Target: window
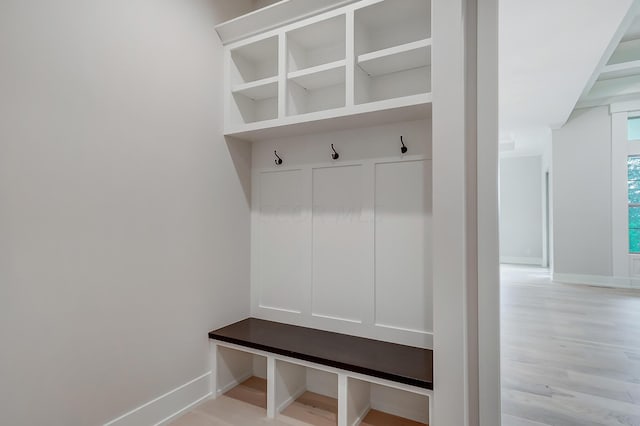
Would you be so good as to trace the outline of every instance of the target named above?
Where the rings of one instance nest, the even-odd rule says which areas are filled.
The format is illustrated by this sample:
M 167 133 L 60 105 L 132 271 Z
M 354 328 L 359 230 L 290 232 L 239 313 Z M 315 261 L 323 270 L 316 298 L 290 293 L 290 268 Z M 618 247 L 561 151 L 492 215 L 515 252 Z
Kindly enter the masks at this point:
M 640 253 L 640 156 L 630 156 L 628 159 L 628 204 L 629 226 L 629 253 Z
M 628 140 L 632 141 L 635 140 L 640 140 L 640 116 L 638 117 L 633 117 L 628 119 Z

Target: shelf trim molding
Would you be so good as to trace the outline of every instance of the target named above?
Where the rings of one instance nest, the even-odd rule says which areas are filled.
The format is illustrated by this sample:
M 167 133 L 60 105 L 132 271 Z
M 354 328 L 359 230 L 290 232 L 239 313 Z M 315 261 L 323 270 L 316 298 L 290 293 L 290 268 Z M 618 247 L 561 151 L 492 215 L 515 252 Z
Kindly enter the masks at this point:
M 358 115 L 381 112 L 397 109 L 422 105 L 428 107 L 432 104 L 431 92 L 402 97 L 383 100 L 360 104 L 348 107 L 342 107 L 303 114 L 292 115 L 277 119 L 273 119 L 239 125 L 225 130 L 224 136 L 233 136 L 252 140 L 250 135 L 255 132 L 273 129 L 282 129 L 283 133 L 286 133 L 288 128 L 295 125 L 313 124 L 320 121 L 324 122 L 328 119 L 335 118 L 343 118 L 348 119 Z M 323 128 L 326 130 L 331 126 L 327 126 Z
M 283 27 L 288 26 L 288 31 L 308 25 L 309 21 L 336 16 L 344 13 L 344 8 L 363 0 L 329 0 L 323 2 L 330 3 L 324 7 L 318 7 L 319 0 L 306 0 L 306 12 L 296 14 L 284 10 L 283 5 L 289 8 L 302 0 L 283 0 L 274 4 L 219 24 L 214 27 L 224 46 L 242 44 L 261 38 L 267 34 L 275 34 Z M 280 17 L 268 18 L 268 15 L 280 15 Z M 269 24 L 263 24 L 267 20 L 271 20 Z M 377 2 L 382 0 L 371 0 Z M 291 16 L 286 17 L 287 13 Z

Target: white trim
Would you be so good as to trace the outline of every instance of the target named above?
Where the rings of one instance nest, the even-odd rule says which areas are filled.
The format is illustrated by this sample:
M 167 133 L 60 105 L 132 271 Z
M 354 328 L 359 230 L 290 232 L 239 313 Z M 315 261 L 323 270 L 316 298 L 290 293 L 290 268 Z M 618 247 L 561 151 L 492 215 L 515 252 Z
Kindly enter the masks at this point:
M 322 314 L 316 313 L 312 313 L 311 316 L 314 317 L 328 319 L 332 320 L 341 321 L 358 324 L 362 324 L 363 322 L 362 320 L 352 319 L 335 316 L 333 316 Z
M 626 101 L 611 103 L 610 106 L 610 114 L 613 114 L 623 112 L 627 112 L 636 111 L 640 110 L 640 100 L 635 99 L 633 100 Z
M 283 312 L 296 314 L 300 314 L 303 313 L 299 310 L 295 310 L 283 308 L 274 307 L 260 304 L 258 307 L 264 309 L 268 309 Z
M 511 264 L 530 265 L 543 266 L 543 257 L 522 257 L 504 256 L 500 256 L 500 264 Z
M 237 42 L 249 37 L 292 23 L 318 15 L 337 8 L 343 7 L 358 0 L 346 0 L 322 3 L 331 3 L 315 8 L 309 5 L 316 3 L 307 1 L 306 4 L 298 5 L 297 8 L 291 6 L 295 3 L 288 0 L 278 2 L 243 15 L 218 24 L 214 27 L 224 45 Z M 257 22 L 261 23 L 258 25 L 254 24 Z
M 629 143 L 627 139 L 627 126 L 628 114 L 624 112 L 616 112 L 611 114 L 611 237 L 612 275 L 617 276 L 628 276 L 629 265 L 628 250 L 629 245 L 628 236 L 628 210 L 627 179 L 627 167 Z
M 432 331 L 408 328 L 396 326 L 380 323 L 373 324 L 377 327 L 387 328 L 389 329 L 407 332 L 421 334 L 427 335 L 428 334 L 433 334 Z
M 562 283 L 575 284 L 611 288 L 634 289 L 640 287 L 640 279 L 635 279 L 627 277 L 594 275 L 575 274 L 557 273 L 553 273 L 552 277 L 552 281 Z
M 160 426 L 168 424 L 171 421 L 175 419 L 195 406 L 209 398 L 212 394 L 210 392 L 205 395 L 186 406 L 174 413 L 168 416 L 164 419 L 154 425 L 155 426 Z
M 212 373 L 209 371 L 193 379 L 138 407 L 104 424 L 104 426 L 123 426 L 128 425 L 151 424 L 155 426 L 162 425 L 173 419 L 190 408 L 211 396 L 209 389 L 209 377 Z

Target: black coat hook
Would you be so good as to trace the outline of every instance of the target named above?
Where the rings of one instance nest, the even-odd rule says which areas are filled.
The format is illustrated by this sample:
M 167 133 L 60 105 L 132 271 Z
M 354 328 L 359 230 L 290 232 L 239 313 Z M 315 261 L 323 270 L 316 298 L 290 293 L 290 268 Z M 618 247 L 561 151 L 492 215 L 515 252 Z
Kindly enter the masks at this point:
M 337 151 L 335 150 L 334 145 L 335 144 L 331 144 L 331 149 L 333 150 L 333 154 L 331 156 L 333 160 L 337 160 L 339 157 L 339 155 Z
M 282 158 L 279 157 L 277 153 L 278 152 L 274 150 L 274 154 L 277 158 L 274 161 L 276 165 L 282 165 L 283 161 Z
M 401 144 L 402 144 L 401 149 L 401 153 L 403 154 L 407 153 L 408 149 L 404 143 L 403 140 L 403 136 L 400 136 Z

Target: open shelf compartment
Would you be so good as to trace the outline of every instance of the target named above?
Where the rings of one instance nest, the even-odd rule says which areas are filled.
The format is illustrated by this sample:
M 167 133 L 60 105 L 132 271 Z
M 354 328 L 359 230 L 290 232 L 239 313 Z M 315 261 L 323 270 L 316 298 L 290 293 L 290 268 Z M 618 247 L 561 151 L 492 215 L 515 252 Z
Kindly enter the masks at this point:
M 362 104 L 429 93 L 431 92 L 431 31 L 430 27 L 431 13 L 429 0 L 387 0 L 355 10 L 355 47 L 356 59 L 355 92 L 355 104 Z
M 282 416 L 286 416 L 311 425 L 321 426 L 338 424 L 338 376 L 333 373 L 280 360 L 276 360 L 275 379 L 275 402 L 276 412 Z
M 344 61 L 338 61 L 330 64 L 318 66 L 310 70 L 296 72 L 290 74 L 287 86 L 287 115 L 291 116 L 345 107 L 345 68 Z
M 277 96 L 265 98 L 259 98 L 253 99 L 242 92 L 232 93 L 231 107 L 231 119 L 234 124 L 245 124 L 269 120 L 277 118 L 278 110 L 278 100 Z
M 355 52 L 356 56 L 381 50 L 421 40 L 429 39 L 431 35 L 431 0 L 386 0 L 363 8 L 355 10 Z
M 349 377 L 347 381 L 347 426 L 354 426 L 360 425 L 365 426 L 421 426 L 428 425 L 429 419 L 429 397 L 425 395 Z
M 277 76 L 278 72 L 278 38 L 275 36 L 252 43 L 240 46 L 231 50 L 231 83 L 232 87 Z
M 292 72 L 306 69 L 346 59 L 346 19 L 344 14 L 342 14 L 307 26 L 287 32 L 287 48 L 288 52 L 287 61 L 287 71 Z
M 221 346 L 218 349 L 216 360 L 216 391 L 217 395 L 223 394 L 229 397 L 263 408 L 266 413 L 267 403 L 267 361 L 266 357 Z
M 278 37 L 274 36 L 234 48 L 230 50 L 230 86 L 231 96 L 229 101 L 228 116 L 229 123 L 235 126 L 276 119 L 278 115 Z
M 431 92 L 431 66 L 425 66 L 407 70 L 399 71 L 387 74 L 377 75 L 369 75 L 361 67 L 356 67 L 355 86 L 355 101 L 356 105 L 393 99 L 426 94 Z

